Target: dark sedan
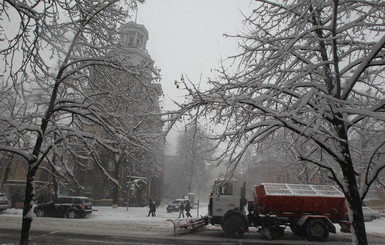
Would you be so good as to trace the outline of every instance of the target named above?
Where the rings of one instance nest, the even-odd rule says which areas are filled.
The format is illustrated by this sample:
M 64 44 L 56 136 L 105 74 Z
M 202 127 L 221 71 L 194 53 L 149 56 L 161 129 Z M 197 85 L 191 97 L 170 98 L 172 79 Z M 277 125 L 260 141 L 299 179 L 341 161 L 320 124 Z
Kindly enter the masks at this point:
M 85 217 L 92 213 L 92 204 L 90 200 L 86 197 L 62 197 L 58 198 L 52 202 L 48 203 L 39 204 L 34 208 L 34 212 L 37 217 L 46 217 L 44 216 L 53 217 L 59 217 L 76 218 Z

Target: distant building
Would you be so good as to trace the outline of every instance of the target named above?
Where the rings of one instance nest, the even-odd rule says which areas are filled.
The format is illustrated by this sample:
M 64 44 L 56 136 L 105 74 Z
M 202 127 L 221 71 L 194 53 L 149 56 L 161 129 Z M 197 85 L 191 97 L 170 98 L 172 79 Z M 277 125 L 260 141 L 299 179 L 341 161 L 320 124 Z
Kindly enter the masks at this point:
M 16 155 L 8 154 L 8 157 L 1 156 L 0 161 L 0 191 L 5 193 L 10 201 L 12 206 L 20 208 L 23 206 L 23 202 L 25 194 L 26 178 L 27 174 L 28 164 L 26 160 L 21 157 Z M 35 195 L 35 199 L 43 200 L 51 200 L 54 195 L 53 184 L 53 178 L 49 171 L 51 169 L 50 165 L 46 162 L 42 162 L 39 168 L 36 173 L 35 178 L 35 186 L 36 190 Z M 14 200 L 16 195 L 18 200 L 17 206 Z
M 129 145 L 125 146 L 127 151 L 133 152 L 131 157 L 117 159 L 115 155 L 109 152 L 103 153 L 100 163 L 110 176 L 118 180 L 120 184 L 119 195 L 119 205 L 127 205 L 127 199 L 130 205 L 139 206 L 147 204 L 148 198 L 160 199 L 160 179 L 164 150 L 164 140 L 160 137 L 163 125 L 158 115 L 160 111 L 159 99 L 162 94 L 161 85 L 154 80 L 152 72 L 153 68 L 153 61 L 147 51 L 146 44 L 149 38 L 148 30 L 144 26 L 131 21 L 119 28 L 121 48 L 113 51 L 109 54 L 115 59 L 125 64 L 127 68 L 133 71 L 130 75 L 125 71 L 109 69 L 102 70 L 92 69 L 91 73 L 94 81 L 98 86 L 93 87 L 91 91 L 106 86 L 110 86 L 114 89 L 125 92 L 125 98 L 107 97 L 100 102 L 106 106 L 110 106 L 120 113 L 126 127 L 133 131 L 138 132 L 148 139 L 153 146 L 152 152 L 146 152 Z M 108 179 L 95 162 L 89 161 L 82 168 L 75 171 L 80 184 L 84 186 L 85 190 L 78 190 L 77 194 L 85 195 L 93 199 L 94 203 L 104 203 L 113 197 L 114 183 Z M 106 133 L 98 127 L 89 127 L 89 130 L 102 135 Z

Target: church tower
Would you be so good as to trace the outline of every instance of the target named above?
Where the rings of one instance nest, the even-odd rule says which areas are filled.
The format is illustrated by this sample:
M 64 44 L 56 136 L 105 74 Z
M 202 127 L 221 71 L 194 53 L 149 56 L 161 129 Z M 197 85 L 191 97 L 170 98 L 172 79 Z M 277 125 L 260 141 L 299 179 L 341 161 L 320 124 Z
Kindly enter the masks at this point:
M 144 59 L 148 61 L 152 61 L 150 56 L 147 51 L 146 46 L 149 36 L 148 32 L 144 25 L 138 24 L 135 22 L 131 21 L 126 24 L 121 25 L 119 29 L 120 35 L 120 41 L 122 45 L 125 52 L 130 55 L 130 61 L 135 65 L 139 64 Z
M 81 172 L 82 178 L 79 182 L 86 187 L 86 192 L 76 194 L 89 196 L 94 200 L 117 199 L 120 206 L 128 198 L 130 207 L 147 203 L 149 195 L 154 199 L 160 199 L 160 169 L 163 165 L 164 141 L 162 135 L 163 124 L 160 117 L 160 98 L 162 94 L 162 87 L 158 80 L 154 63 L 146 48 L 149 34 L 145 26 L 132 21 L 119 26 L 119 47 L 117 47 L 108 54 L 110 58 L 122 63 L 127 69 L 126 71 L 109 67 L 98 70 L 92 70 L 94 81 L 97 85 L 95 89 L 97 94 L 105 94 L 97 102 L 109 109 L 110 115 L 118 115 L 117 124 L 119 129 L 123 129 L 141 139 L 152 151 L 147 151 L 137 145 L 128 143 L 124 145 L 126 155 L 120 159 L 114 154 L 106 150 L 101 154 L 100 161 L 102 166 L 107 173 L 119 182 L 120 189 L 109 181 L 95 163 L 90 163 L 91 167 L 87 172 Z M 143 186 L 131 185 L 137 181 L 134 177 L 139 177 Z M 100 133 L 108 137 L 108 133 L 101 130 Z
M 154 80 L 152 76 L 151 70 L 154 70 L 153 61 L 148 53 L 146 46 L 149 39 L 149 34 L 145 26 L 132 21 L 120 26 L 119 30 L 120 36 L 120 43 L 123 49 L 119 51 L 119 56 L 124 58 L 124 62 L 129 65 L 137 66 L 142 68 L 140 74 L 140 83 L 137 82 L 138 77 L 133 77 L 127 76 L 123 79 L 130 84 L 130 96 L 136 101 L 127 106 L 129 114 L 133 116 L 129 123 L 136 125 L 134 130 L 145 132 L 149 135 L 161 135 L 163 126 L 160 116 L 160 107 L 159 98 L 162 94 L 162 86 Z M 141 164 L 142 168 L 147 165 L 147 173 L 143 173 L 142 171 L 134 172 L 135 175 L 144 176 L 147 180 L 148 196 L 143 199 L 143 196 L 137 196 L 134 198 L 144 200 L 150 197 L 156 200 L 160 200 L 161 188 L 161 180 L 158 175 L 153 170 L 158 169 L 163 166 L 164 140 L 160 137 L 156 137 L 152 139 L 153 148 L 153 153 L 147 153 L 146 163 Z

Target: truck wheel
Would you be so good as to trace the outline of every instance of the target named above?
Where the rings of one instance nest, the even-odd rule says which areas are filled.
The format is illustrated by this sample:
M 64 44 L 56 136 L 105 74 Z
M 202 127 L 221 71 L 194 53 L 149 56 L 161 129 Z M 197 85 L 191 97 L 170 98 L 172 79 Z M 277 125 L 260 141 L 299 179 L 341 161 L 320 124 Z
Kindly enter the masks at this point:
M 224 231 L 232 236 L 236 238 L 242 238 L 244 234 L 247 229 L 247 224 L 245 224 L 244 220 L 239 214 L 235 213 L 231 214 L 226 217 L 226 214 L 224 217 L 221 225 L 223 230 Z
M 295 234 L 298 235 L 302 236 L 306 234 L 305 233 L 304 227 L 293 223 L 291 223 L 290 226 L 291 231 Z
M 328 237 L 329 233 L 328 226 L 321 220 L 310 220 L 308 224 L 306 226 L 306 236 L 307 240 L 312 241 L 326 241 Z

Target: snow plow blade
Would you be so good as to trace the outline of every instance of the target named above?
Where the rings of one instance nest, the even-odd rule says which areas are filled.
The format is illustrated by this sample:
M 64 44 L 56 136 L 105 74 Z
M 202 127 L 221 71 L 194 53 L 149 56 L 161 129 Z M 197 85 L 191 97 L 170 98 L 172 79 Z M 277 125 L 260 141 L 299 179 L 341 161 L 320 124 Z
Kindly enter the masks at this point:
M 204 216 L 204 217 L 192 219 L 179 219 L 173 220 L 169 219 L 166 221 L 169 221 L 173 223 L 174 229 L 174 236 L 176 236 L 179 234 L 180 234 L 197 231 L 208 225 L 208 216 Z

